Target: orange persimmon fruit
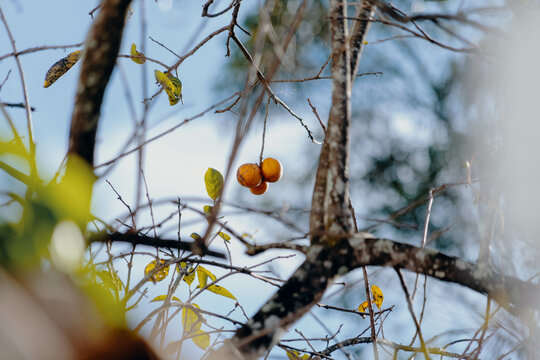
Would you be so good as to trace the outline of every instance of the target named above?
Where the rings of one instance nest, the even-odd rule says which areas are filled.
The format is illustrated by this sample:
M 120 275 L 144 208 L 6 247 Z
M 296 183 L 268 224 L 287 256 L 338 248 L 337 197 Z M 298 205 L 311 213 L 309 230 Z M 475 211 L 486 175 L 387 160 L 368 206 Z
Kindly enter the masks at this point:
M 256 187 L 252 187 L 248 189 L 255 195 L 260 195 L 264 194 L 267 190 L 268 188 L 268 184 L 266 181 L 262 181 L 261 184 Z
M 267 158 L 262 161 L 261 167 L 263 180 L 269 182 L 276 182 L 282 178 L 283 172 L 282 166 L 279 160 L 272 158 Z
M 247 163 L 240 166 L 237 171 L 237 179 L 240 185 L 250 188 L 256 187 L 260 185 L 263 180 L 261 168 L 255 163 Z

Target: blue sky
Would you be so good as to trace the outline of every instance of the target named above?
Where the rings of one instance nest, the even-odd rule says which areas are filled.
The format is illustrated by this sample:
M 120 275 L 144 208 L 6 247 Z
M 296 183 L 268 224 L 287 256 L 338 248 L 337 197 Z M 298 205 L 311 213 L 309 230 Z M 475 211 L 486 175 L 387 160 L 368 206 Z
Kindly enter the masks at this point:
M 228 114 L 220 115 L 210 112 L 146 147 L 145 174 L 151 199 L 202 198 L 205 202 L 195 202 L 193 206 L 201 206 L 209 202 L 202 179 L 207 168 L 212 167 L 224 171 L 235 131 Z M 39 168 L 44 179 L 50 178 L 58 168 L 67 149 L 69 126 L 80 63 L 76 64 L 73 68 L 49 88 L 43 88 L 44 76 L 50 66 L 76 48 L 40 51 L 20 57 L 24 70 L 31 105 L 36 108 L 33 118 Z M 83 42 L 92 20 L 87 13 L 96 6 L 97 1 L 37 1 L 3 2 L 2 7 L 19 50 L 46 45 L 67 45 Z M 186 60 L 179 69 L 179 77 L 183 83 L 183 103 L 171 108 L 164 93 L 152 101 L 148 137 L 155 135 L 200 112 L 221 99 L 214 94 L 215 79 L 225 66 L 225 33 L 213 39 L 193 57 Z M 121 72 L 127 78 L 136 113 L 140 115 L 142 111 L 141 67 L 128 59 L 119 59 L 103 103 L 96 155 L 96 165 L 116 155 L 133 130 L 133 122 L 125 95 Z M 179 54 L 183 54 L 208 33 L 225 25 L 227 18 L 207 20 L 200 19 L 201 4 L 191 1 L 177 1 L 173 3 L 147 1 L 145 5 L 149 36 L 166 45 Z M 301 153 L 300 146 L 308 142 L 304 131 L 294 119 L 288 125 L 283 123 L 268 130 L 266 154 L 280 158 L 286 171 L 299 164 Z M 271 294 L 272 290 L 245 276 L 229 278 L 221 284 L 230 289 L 251 314 Z M 127 213 L 125 207 L 119 202 L 111 188 L 101 179 L 95 186 L 93 209 L 94 214 L 113 223 L 115 218 Z M 106 176 L 127 203 L 134 205 L 135 156 L 127 156 Z M 20 103 L 23 99 L 18 72 L 13 59 L 0 61 L 0 76 L 1 80 L 11 70 L 8 80 L 0 92 L 0 102 Z M 141 51 L 140 19 L 139 2 L 135 2 L 124 35 L 121 54 L 128 54 L 132 42 L 136 43 Z M 248 137 L 235 163 L 258 162 L 261 141 L 259 125 L 256 134 Z M 250 217 L 236 217 L 230 219 L 240 232 L 247 232 L 263 239 L 266 232 Z M 176 60 L 174 56 L 147 38 L 144 53 L 168 64 Z M 204 231 L 204 222 L 186 212 L 183 216 L 183 236 Z M 246 189 L 241 189 L 233 178 L 228 184 L 227 195 L 232 200 L 253 199 Z M 235 304 L 212 295 L 205 295 L 197 302 L 204 308 L 225 305 L 230 308 Z M 24 134 L 25 124 L 24 110 L 13 108 L 8 110 L 20 132 Z M 243 266 L 260 262 L 261 258 L 242 258 L 243 247 L 233 242 L 231 249 L 235 257 L 239 255 Z M 159 67 L 147 62 L 148 96 L 158 91 L 152 72 Z M 274 269 L 285 277 L 300 260 L 281 261 Z M 0 32 L 0 56 L 12 51 L 3 28 Z M 165 217 L 173 207 L 154 208 L 156 218 Z M 141 306 L 135 313 L 135 319 L 143 317 L 153 306 Z M 134 273 L 142 275 L 148 258 L 136 264 Z M 285 199 L 278 184 L 273 184 L 269 192 Z M 0 122 L 0 134 L 8 134 L 5 122 Z M 158 285 L 149 293 L 157 295 L 165 289 Z M 149 215 L 139 217 L 140 223 L 149 224 Z M 169 235 L 175 236 L 174 221 Z M 201 22 L 209 22 L 199 33 Z M 268 194 L 254 201 L 264 202 Z M 319 150 L 318 145 L 313 145 L 314 152 Z M 225 273 L 215 268 L 215 274 Z
M 210 112 L 146 147 L 145 173 L 151 199 L 198 198 L 204 200 L 193 204 L 202 207 L 207 199 L 203 181 L 204 173 L 209 166 L 224 171 L 229 156 L 234 130 L 229 114 L 214 114 Z M 37 109 L 33 114 L 39 167 L 45 178 L 50 177 L 58 167 L 66 151 L 70 119 L 80 64 L 75 65 L 70 71 L 49 88 L 42 88 L 46 71 L 55 62 L 77 48 L 66 50 L 44 50 L 20 57 L 24 69 L 31 105 Z M 83 42 L 92 20 L 88 13 L 98 1 L 42 0 L 9 0 L 1 5 L 19 50 L 45 45 L 65 45 Z M 214 91 L 216 78 L 224 70 L 226 33 L 213 39 L 194 56 L 186 60 L 179 69 L 179 76 L 183 83 L 184 105 L 170 107 L 164 93 L 152 101 L 148 137 L 159 134 L 220 100 Z M 95 163 L 107 161 L 116 155 L 133 130 L 133 123 L 123 85 L 122 73 L 127 79 L 136 114 L 142 114 L 142 95 L 141 66 L 120 57 L 103 105 Z M 165 0 L 160 2 L 146 1 L 147 34 L 182 55 L 207 34 L 225 25 L 229 17 L 208 20 L 200 18 L 201 2 L 188 0 L 180 1 Z M 279 126 L 271 126 L 267 136 L 266 153 L 281 160 L 285 170 L 285 181 L 294 177 L 294 169 L 306 163 L 304 157 L 306 152 L 318 154 L 320 146 L 309 143 L 304 131 L 293 118 L 287 119 L 281 111 L 271 111 L 270 120 Z M 222 284 L 233 292 L 251 314 L 275 290 L 247 277 L 238 276 L 227 279 Z M 134 156 L 127 156 L 106 176 L 127 203 L 134 204 L 136 168 Z M 96 215 L 112 222 L 127 211 L 102 178 L 96 185 L 93 209 Z M 279 183 L 272 186 L 267 195 L 255 199 L 231 179 L 227 186 L 226 199 L 263 206 L 272 197 L 281 205 L 297 196 L 285 192 Z M 0 82 L 11 71 L 8 80 L 0 91 L 0 101 L 16 103 L 23 102 L 19 75 L 13 59 L 0 60 Z M 484 303 L 483 297 L 460 288 L 443 286 L 433 288 L 433 298 L 455 297 L 457 304 L 464 298 L 478 306 L 470 320 L 462 320 L 459 324 L 473 326 L 479 322 L 478 314 Z M 424 141 L 425 122 L 412 118 L 410 114 L 402 113 L 392 118 L 394 132 L 414 142 Z M 260 240 L 285 233 L 281 227 L 266 228 L 258 223 L 259 218 L 249 215 L 226 218 L 241 232 L 253 233 Z M 464 310 L 435 303 L 428 308 L 434 317 L 426 316 L 426 327 L 442 331 L 443 326 L 452 327 Z M 140 2 L 135 2 L 124 36 L 121 54 L 128 54 L 131 43 L 135 43 L 141 48 L 140 19 Z M 241 163 L 258 161 L 262 130 L 259 123 L 247 139 L 236 160 L 234 168 Z M 389 337 L 412 331 L 406 311 L 396 311 L 389 319 L 386 327 Z M 144 53 L 167 64 L 175 62 L 174 56 L 147 38 Z M 281 260 L 273 268 L 285 278 L 302 259 L 298 256 L 294 259 Z M 186 213 L 182 219 L 186 224 L 184 237 L 193 231 L 202 232 L 204 223 Z M 231 248 L 235 260 L 245 266 L 261 261 L 261 257 L 253 259 L 241 256 L 243 248 L 233 241 Z M 386 271 L 377 269 L 373 273 L 372 281 L 386 282 L 388 288 L 400 288 Z M 151 95 L 159 89 L 153 78 L 153 71 L 159 67 L 147 62 L 146 75 L 148 82 L 147 94 Z M 396 310 L 404 310 L 403 295 L 398 291 L 384 291 L 389 304 L 400 304 Z M 20 131 L 25 132 L 24 110 L 13 108 L 8 110 Z M 4 27 L 0 26 L 0 56 L 12 52 Z M 303 105 L 294 109 L 306 118 L 311 128 L 318 126 L 308 107 Z M 200 299 L 201 308 L 221 306 L 224 302 L 210 295 Z M 297 327 L 320 329 L 308 316 Z M 172 206 L 154 209 L 157 217 L 164 217 L 172 210 Z M 435 73 L 440 70 L 438 61 L 427 61 L 426 68 Z M 322 99 L 329 94 L 330 86 L 325 82 L 318 88 Z M 327 320 L 335 329 L 344 319 L 330 316 Z M 143 317 L 151 307 L 145 306 L 137 310 L 135 318 Z M 137 264 L 136 273 L 141 274 L 149 258 Z M 0 121 L 0 137 L 7 133 L 5 121 Z M 362 276 L 356 272 L 345 277 L 352 282 Z M 152 290 L 156 296 L 165 289 L 162 283 Z M 150 224 L 147 214 L 140 218 L 141 223 Z M 225 302 L 224 313 L 234 305 Z M 354 326 L 343 331 L 351 333 L 358 330 Z M 327 117 L 323 107 L 319 110 L 322 117 Z M 266 256 L 284 255 L 274 251 Z M 174 234 L 174 221 L 168 234 Z M 310 192 L 312 183 L 303 185 Z

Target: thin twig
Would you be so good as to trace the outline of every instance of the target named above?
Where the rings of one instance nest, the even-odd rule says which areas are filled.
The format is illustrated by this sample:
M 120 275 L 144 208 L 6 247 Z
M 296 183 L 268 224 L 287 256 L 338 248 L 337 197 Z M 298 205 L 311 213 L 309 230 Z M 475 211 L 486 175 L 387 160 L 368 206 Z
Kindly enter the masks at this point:
M 228 101 L 240 93 L 235 93 L 229 97 L 209 107 L 198 114 L 188 118 L 176 125 L 172 127 L 153 137 L 146 140 L 140 144 L 136 147 L 132 149 L 122 153 L 114 158 L 110 160 L 95 166 L 94 169 L 96 169 L 113 164 L 113 163 L 122 158 L 136 151 L 141 147 L 146 145 L 172 132 L 188 123 L 193 120 L 201 117 L 208 112 L 214 109 L 224 103 Z
M 208 0 L 203 6 L 203 10 L 201 16 L 204 17 L 217 17 L 229 11 L 235 4 L 238 0 L 233 0 L 228 7 L 216 13 L 212 14 L 208 12 L 209 8 L 215 0 Z
M 421 345 L 421 350 L 424 354 L 426 360 L 429 360 L 429 355 L 422 334 L 421 330 L 420 325 L 415 315 L 411 299 L 406 285 L 403 277 L 399 268 L 395 267 L 395 270 L 399 278 L 401 285 L 406 297 L 408 308 L 412 318 L 417 330 L 418 335 Z
M 101 6 L 102 5 L 97 5 L 96 7 L 91 10 L 88 14 L 90 15 L 93 20 L 94 18 L 93 14 L 101 7 Z
M 10 68 L 7 73 L 4 79 L 0 84 L 0 91 L 4 85 L 7 81 L 12 70 Z
M 45 50 L 64 49 L 66 49 L 83 46 L 84 42 L 68 45 L 47 45 L 34 47 L 19 51 L 15 51 L 11 53 L 0 56 L 0 60 L 2 60 L 6 58 L 14 56 L 18 56 L 32 53 Z
M 308 103 L 310 106 L 313 112 L 322 128 L 324 133 L 326 133 L 326 127 L 322 121 L 318 113 L 316 108 L 311 103 L 309 98 L 307 98 Z
M 421 249 L 425 248 L 427 241 L 428 231 L 432 207 L 434 198 L 433 195 L 435 189 L 431 188 L 429 191 L 428 196 L 429 200 L 428 201 L 425 221 L 423 234 L 421 242 Z M 417 289 L 418 280 L 419 278 L 419 274 L 416 275 L 416 276 L 413 293 L 412 294 L 412 300 L 414 300 Z
M 21 108 L 25 108 L 27 107 L 26 104 L 22 103 L 10 103 L 2 102 L 1 105 L 3 106 L 10 107 Z M 34 111 L 37 109 L 34 107 L 30 107 L 31 112 L 32 111 Z
M 308 137 L 311 141 L 315 143 L 320 144 L 320 142 L 314 139 L 313 135 L 311 131 L 300 116 L 299 116 L 286 104 L 273 92 L 268 83 L 265 77 L 262 73 L 254 63 L 251 56 L 245 47 L 234 33 L 231 38 L 238 46 L 250 64 L 255 67 L 257 76 L 263 85 L 268 94 L 272 99 L 276 103 L 280 105 L 284 108 L 294 117 L 300 121 L 301 125 L 307 130 Z
M 487 332 L 490 318 L 491 299 L 488 295 L 487 300 L 485 315 L 485 319 L 484 322 L 482 326 L 482 330 L 479 341 L 478 342 L 478 346 L 476 350 L 475 351 L 474 360 L 478 360 L 478 358 L 482 350 L 482 346 L 484 342 L 486 333 Z
M 168 51 L 175 56 L 179 58 L 181 58 L 181 56 L 177 54 L 169 48 L 162 43 L 156 40 L 150 36 L 149 37 L 150 39 L 157 44 L 162 47 L 166 50 Z
M 29 144 L 29 156 L 28 161 L 29 161 L 31 177 L 37 181 L 38 177 L 38 174 L 36 162 L 36 148 L 33 127 L 33 123 L 29 96 L 25 77 L 21 62 L 20 61 L 15 41 L 1 7 L 0 5 L 0 16 L 5 28 L 13 50 L 14 56 L 19 72 L 23 94 L 23 96 L 26 112 L 28 140 Z M 27 188 L 26 197 L 30 198 L 33 193 L 33 187 L 31 183 Z
M 260 155 L 259 160 L 259 164 L 262 164 L 263 159 L 263 155 L 265 143 L 266 130 L 267 126 L 267 122 L 269 110 L 270 102 L 270 97 L 268 97 L 266 107 L 265 115 L 263 125 L 262 141 Z

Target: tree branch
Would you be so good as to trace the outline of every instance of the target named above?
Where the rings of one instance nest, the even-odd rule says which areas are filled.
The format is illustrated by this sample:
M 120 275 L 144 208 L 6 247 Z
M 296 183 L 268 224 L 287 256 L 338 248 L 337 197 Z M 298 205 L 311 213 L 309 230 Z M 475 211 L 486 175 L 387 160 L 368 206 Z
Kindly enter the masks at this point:
M 230 344 L 225 345 L 221 351 L 213 354 L 214 359 L 231 357 L 240 352 L 246 359 L 252 359 L 262 356 L 266 350 L 275 344 L 289 325 L 303 316 L 322 296 L 325 290 L 335 276 L 347 271 L 353 259 L 347 240 L 341 237 L 341 234 L 350 233 L 352 228 L 351 214 L 348 204 L 348 181 L 351 78 L 349 42 L 346 18 L 346 2 L 342 0 L 334 0 L 330 2 L 332 38 L 332 104 L 324 144 L 321 152 L 312 204 L 310 230 L 312 234 L 312 244 L 306 255 L 306 260 L 284 285 L 252 318 L 249 322 L 237 331 Z M 260 73 L 261 82 L 265 80 Z
M 364 44 L 371 22 L 367 19 L 371 19 L 374 15 L 375 7 L 372 2 L 368 0 L 364 0 L 357 10 L 355 17 L 365 19 L 354 23 L 350 39 L 350 47 L 351 51 L 350 62 L 351 73 L 352 77 L 350 81 L 354 82 L 359 66 L 361 54 L 363 49 Z
M 477 292 L 490 296 L 502 306 L 511 311 L 523 307 L 535 309 L 540 309 L 540 304 L 536 301 L 540 296 L 540 286 L 531 282 L 523 281 L 514 277 L 505 275 L 483 263 L 476 264 L 470 263 L 453 256 L 449 256 L 432 249 L 424 249 L 410 245 L 385 239 L 370 238 L 366 233 L 358 233 L 349 242 L 352 247 L 355 259 L 350 268 L 370 265 L 385 266 L 390 266 L 408 270 L 416 273 L 423 274 L 448 282 L 459 284 Z
M 540 296 L 540 286 L 509 276 L 504 275 L 491 268 L 486 264 L 472 264 L 455 257 L 449 256 L 432 249 L 425 249 L 385 239 L 377 239 L 366 233 L 358 233 L 346 240 L 337 242 L 334 246 L 330 247 L 317 244 L 311 246 L 302 265 L 270 300 L 254 315 L 250 321 L 237 331 L 231 342 L 225 345 L 223 350 L 213 355 L 212 359 L 225 358 L 224 351 L 229 352 L 228 356 L 238 352 L 247 359 L 255 359 L 276 343 L 289 325 L 303 316 L 321 297 L 334 278 L 363 266 L 385 266 L 399 268 L 426 275 L 445 281 L 465 286 L 477 292 L 488 295 L 511 312 L 524 307 L 536 309 L 540 309 L 540 305 L 536 301 Z
M 121 42 L 125 21 L 126 13 L 131 0 L 104 0 L 101 5 L 99 13 L 90 30 L 86 42 L 85 50 L 72 118 L 68 154 L 77 155 L 86 161 L 88 165 L 93 166 L 94 156 L 95 139 L 103 96 L 115 64 Z
M 168 239 L 164 239 L 157 237 L 152 237 L 145 235 L 132 232 L 125 233 L 115 232 L 113 233 L 94 233 L 89 238 L 89 242 L 126 242 L 135 245 L 145 245 L 155 247 L 176 249 L 193 252 L 194 243 Z M 204 255 L 224 259 L 226 258 L 225 254 L 213 250 L 205 249 Z
M 347 14 L 347 8 L 344 0 L 335 0 L 330 2 L 331 12 L 330 16 L 332 35 L 332 103 L 324 143 L 321 151 L 312 200 L 310 219 L 310 232 L 315 235 L 312 239 L 312 244 L 319 243 L 323 240 L 318 234 L 325 233 L 348 233 L 352 230 L 351 214 L 348 204 L 348 186 L 349 142 L 351 79 L 351 69 L 348 32 L 346 20 Z M 328 237 L 323 241 L 328 242 Z

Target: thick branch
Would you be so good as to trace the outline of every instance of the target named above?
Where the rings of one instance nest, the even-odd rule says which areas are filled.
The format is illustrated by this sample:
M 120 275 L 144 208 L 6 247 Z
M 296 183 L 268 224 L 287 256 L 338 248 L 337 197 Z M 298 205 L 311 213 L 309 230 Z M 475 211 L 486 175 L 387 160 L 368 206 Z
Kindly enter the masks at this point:
M 351 216 L 348 204 L 348 181 L 351 78 L 349 42 L 346 18 L 346 2 L 342 0 L 334 0 L 330 2 L 332 38 L 332 103 L 325 140 L 321 153 L 312 202 L 310 221 L 310 231 L 312 235 L 312 244 L 306 255 L 307 259 L 288 281 L 252 318 L 245 326 L 238 330 L 231 343 L 226 345 L 219 354 L 214 354 L 214 358 L 225 358 L 239 352 L 248 359 L 257 358 L 277 342 L 288 326 L 303 316 L 315 302 L 319 300 L 332 279 L 338 274 L 348 271 L 348 266 L 354 259 L 348 242 L 338 236 L 319 236 L 325 234 L 340 234 L 349 233 L 352 228 Z
M 321 152 L 312 201 L 310 220 L 310 232 L 317 235 L 322 232 L 331 233 L 349 233 L 352 227 L 351 215 L 348 205 L 349 128 L 350 124 L 351 71 L 348 33 L 346 19 L 346 3 L 342 0 L 335 0 L 330 2 L 332 39 L 332 102 L 324 144 Z M 321 241 L 320 236 L 314 236 L 311 243 L 317 243 Z
M 365 238 L 365 233 L 361 233 L 349 241 L 353 249 L 355 259 L 350 268 L 370 265 L 391 266 L 408 270 L 420 274 L 428 275 L 437 279 L 462 285 L 480 293 L 488 295 L 504 307 L 511 310 L 523 307 L 536 309 L 540 309 L 540 305 L 537 301 L 540 296 L 540 289 L 538 285 L 509 276 L 500 273 L 485 263 L 475 264 L 464 261 L 456 257 L 449 256 L 432 249 L 423 249 L 414 246 L 385 239 Z
M 193 252 L 194 244 L 193 242 L 187 242 L 175 240 L 157 238 L 135 233 L 123 233 L 116 232 L 112 233 L 100 233 L 91 235 L 89 239 L 90 242 L 126 242 L 135 245 L 145 245 L 155 247 L 176 249 Z M 225 254 L 211 250 L 205 249 L 204 255 L 224 259 L 226 258 Z
M 484 264 L 476 265 L 431 249 L 425 249 L 384 239 L 376 239 L 365 233 L 359 233 L 346 240 L 339 241 L 335 246 L 312 245 L 306 255 L 306 259 L 300 267 L 282 287 L 252 318 L 248 323 L 238 330 L 231 342 L 224 347 L 229 356 L 239 352 L 247 359 L 257 358 L 277 342 L 290 324 L 299 319 L 321 298 L 332 279 L 362 266 L 374 265 L 395 267 L 426 275 L 445 281 L 465 286 L 477 292 L 488 295 L 501 305 L 510 310 L 522 308 L 540 309 L 540 305 L 536 301 L 540 296 L 540 286 L 502 274 Z M 227 358 L 223 351 L 211 359 Z
M 316 244 L 311 246 L 306 255 L 306 259 L 300 267 L 269 301 L 251 318 L 249 322 L 237 331 L 231 342 L 226 344 L 221 350 L 212 355 L 211 360 L 235 358 L 235 354 L 242 353 L 240 359 L 256 359 L 263 355 L 265 351 L 277 343 L 287 327 L 302 317 L 314 304 L 320 300 L 325 290 L 337 274 L 342 274 L 348 271 L 350 263 L 354 263 L 353 253 L 347 241 L 341 241 L 331 247 Z
M 370 0 L 364 0 L 360 6 L 359 6 L 355 17 L 363 19 L 359 21 L 354 22 L 350 40 L 351 55 L 350 57 L 352 81 L 353 83 L 355 79 L 355 75 L 358 71 L 361 55 L 371 22 L 370 20 L 374 14 L 375 7 Z
M 86 41 L 85 52 L 82 65 L 71 124 L 69 151 L 69 155 L 77 155 L 86 161 L 88 165 L 93 166 L 94 156 L 95 139 L 103 96 L 115 64 L 121 42 L 125 21 L 126 12 L 131 0 L 104 0 L 101 5 L 100 11 L 90 30 Z

